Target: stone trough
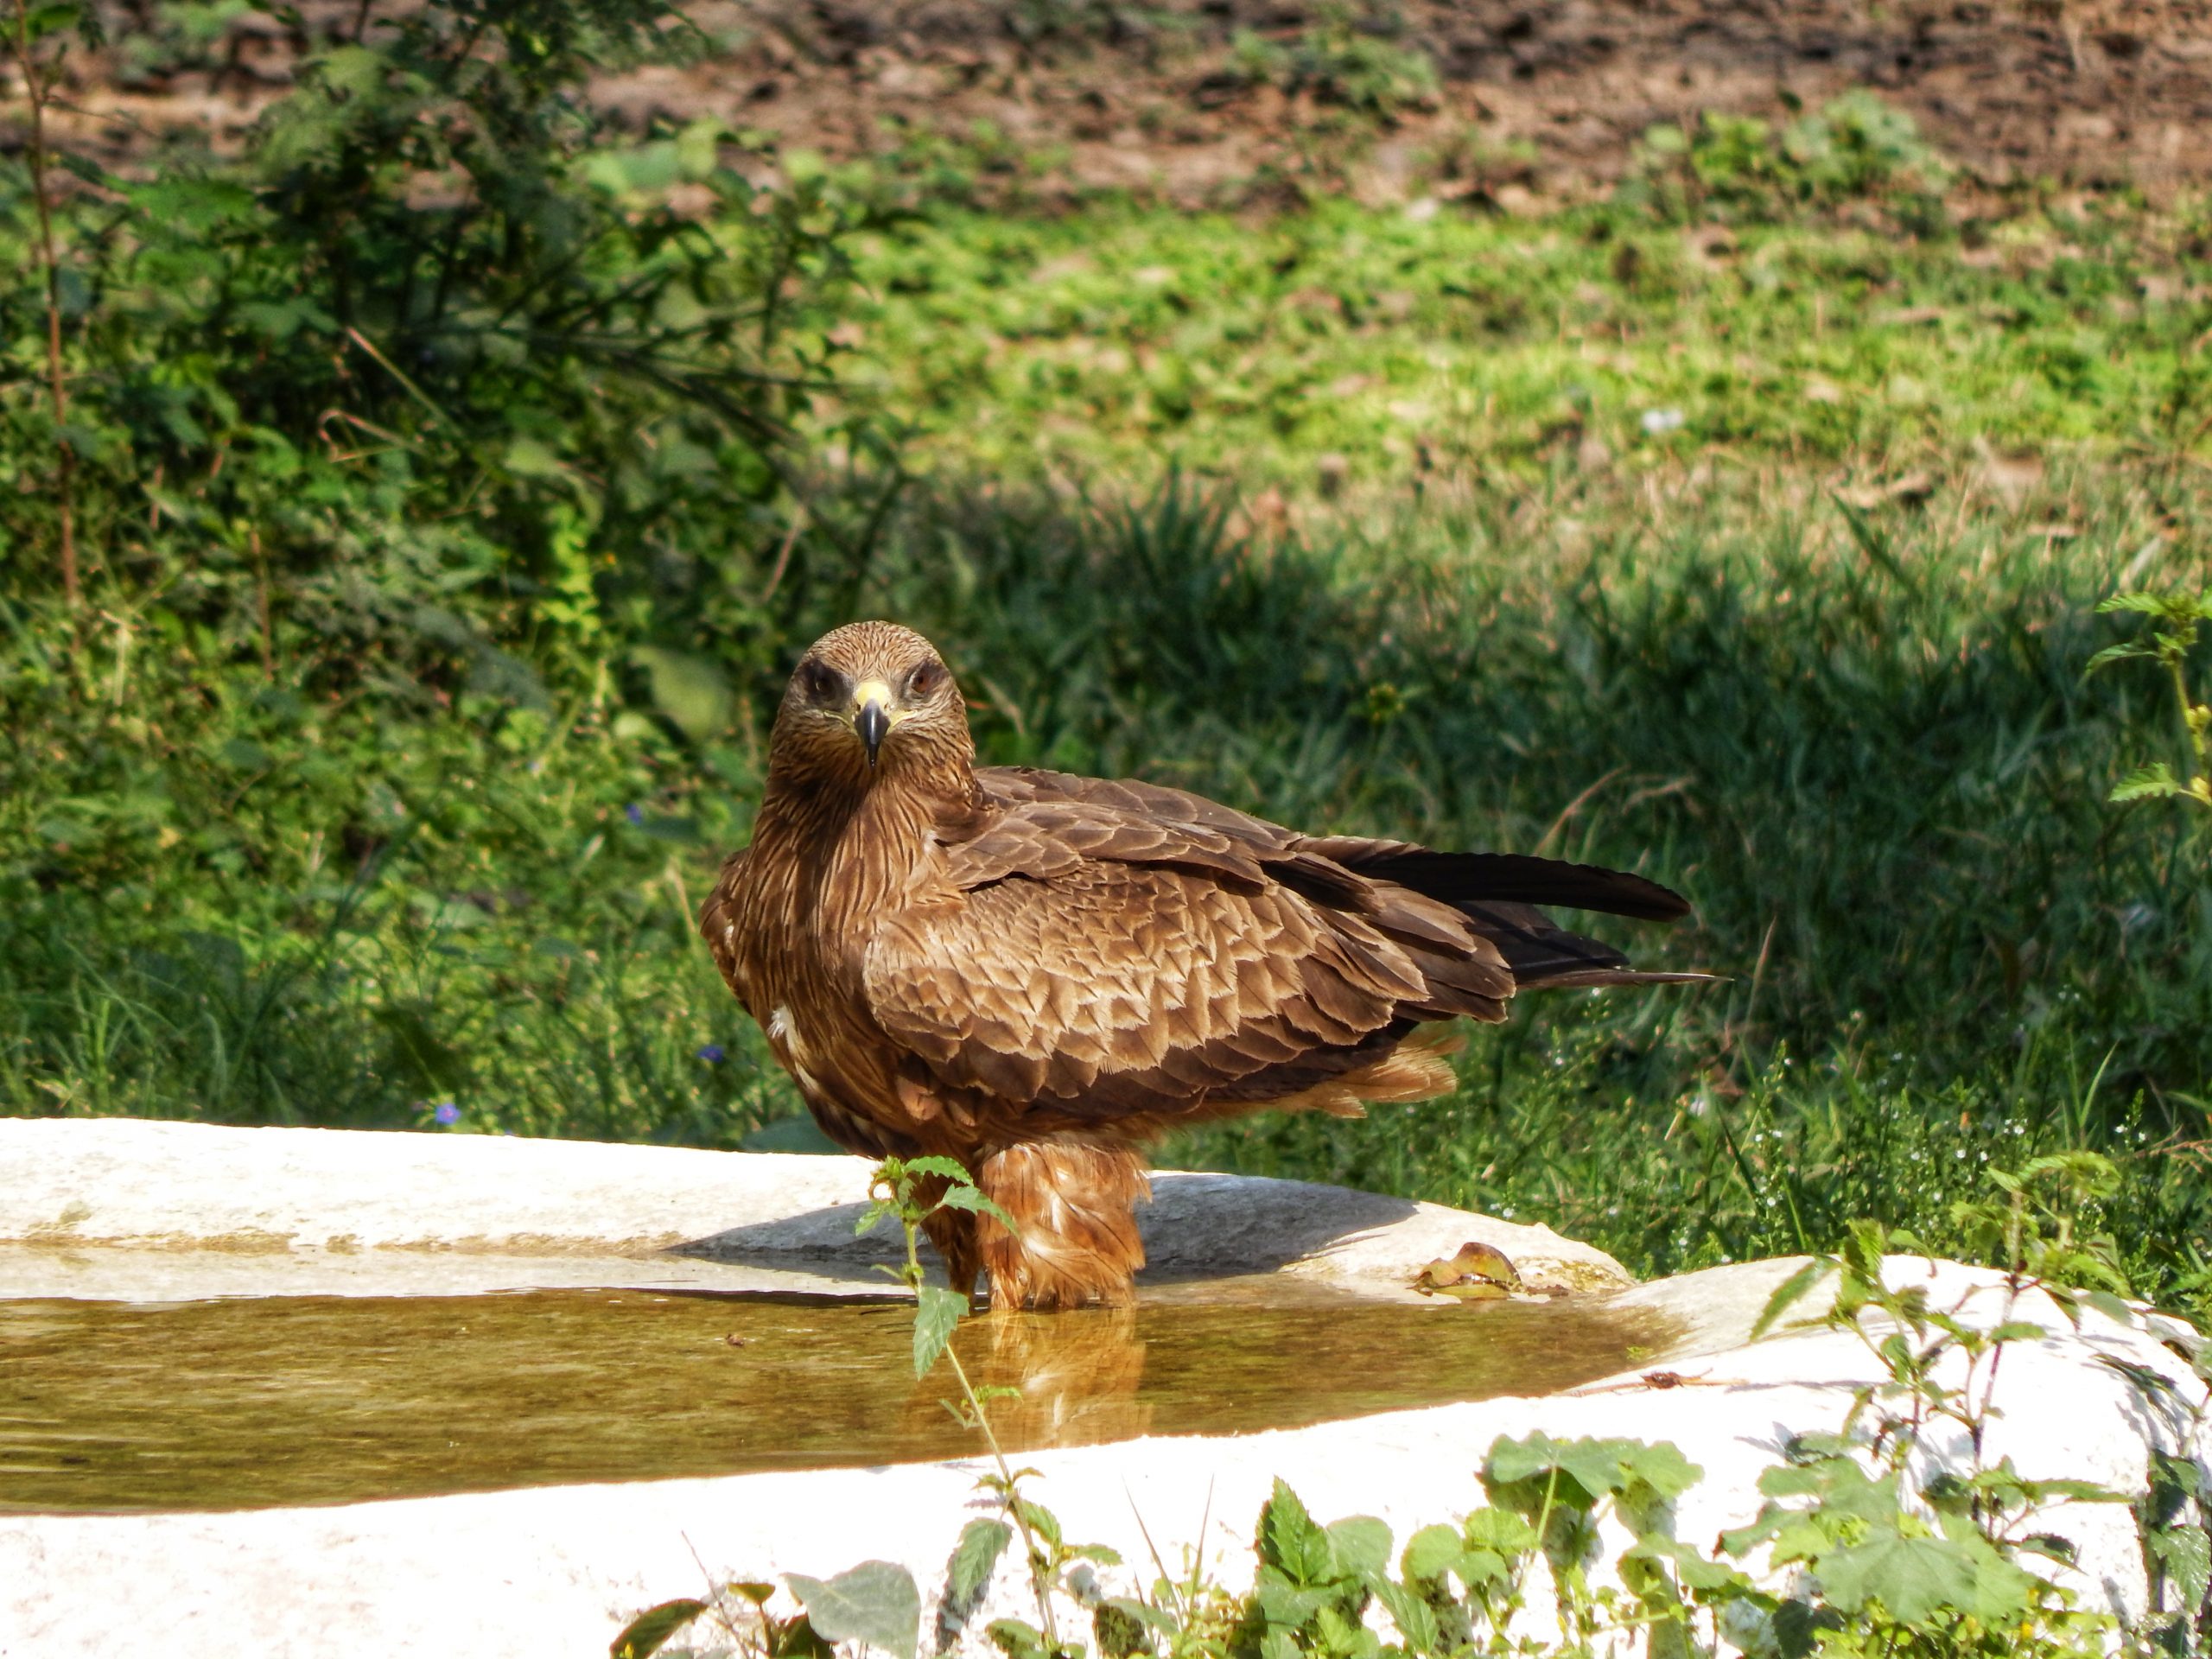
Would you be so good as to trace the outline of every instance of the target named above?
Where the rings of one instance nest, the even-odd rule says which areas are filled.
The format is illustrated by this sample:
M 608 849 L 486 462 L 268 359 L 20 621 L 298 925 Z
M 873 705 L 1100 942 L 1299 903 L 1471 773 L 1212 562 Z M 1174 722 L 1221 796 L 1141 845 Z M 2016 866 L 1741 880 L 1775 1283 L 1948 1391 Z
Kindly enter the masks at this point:
M 0 1659 L 120 1654 L 594 1654 L 641 1607 L 733 1580 L 830 1575 L 870 1558 L 906 1564 L 933 1602 L 961 1526 L 982 1511 L 976 1446 L 904 1363 L 910 1320 L 880 1269 L 896 1241 L 853 1236 L 868 1173 L 861 1160 L 467 1137 L 68 1120 L 0 1120 Z M 1073 1537 L 1116 1548 L 1133 1590 L 1193 1551 L 1225 1585 L 1250 1581 L 1254 1516 L 1279 1475 L 1320 1516 L 1379 1515 L 1402 1540 L 1482 1501 L 1473 1473 L 1495 1439 L 1535 1431 L 1673 1441 L 1705 1474 L 1678 1504 L 1678 1535 L 1703 1543 L 1758 1511 L 1757 1479 L 1793 1434 L 1838 1428 L 1873 1364 L 1848 1333 L 1802 1326 L 1753 1344 L 1749 1332 L 1793 1262 L 1744 1264 L 1637 1287 L 1611 1258 L 1545 1229 L 1340 1189 L 1211 1175 L 1163 1174 L 1142 1219 L 1152 1262 L 1135 1311 L 973 1319 L 957 1338 L 972 1374 L 1019 1390 L 997 1419 Z M 2153 1318 L 2067 1319 L 2033 1294 L 2013 1310 L 2048 1332 L 2008 1349 L 1987 1458 L 2139 1492 L 2152 1449 L 2198 1455 L 2203 1389 L 2178 1351 L 2187 1333 Z M 2069 1580 L 2089 1602 L 2138 1617 L 2147 1593 L 2139 1538 L 2124 1507 L 2075 1505 L 2052 1517 L 2080 1550 Z M 1465 1303 L 1414 1291 L 1421 1269 L 1473 1241 L 1507 1256 L 1523 1294 Z M 1986 1323 L 2004 1317 L 2001 1281 L 1983 1270 L 1899 1260 L 1890 1266 Z M 1025 1607 L 1017 1574 L 1001 1572 L 962 1637 Z

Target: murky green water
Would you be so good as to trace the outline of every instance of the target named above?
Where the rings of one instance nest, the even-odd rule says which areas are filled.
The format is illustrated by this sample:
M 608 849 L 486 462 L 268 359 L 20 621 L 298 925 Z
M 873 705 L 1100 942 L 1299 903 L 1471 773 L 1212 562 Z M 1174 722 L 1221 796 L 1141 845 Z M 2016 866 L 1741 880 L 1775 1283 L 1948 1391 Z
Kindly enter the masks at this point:
M 912 1382 L 907 1307 L 635 1291 L 554 1291 L 454 1298 L 274 1298 L 157 1305 L 48 1300 L 0 1303 L 0 1511 L 226 1509 L 972 1455 L 977 1446 L 939 1407 L 950 1375 Z M 993 1410 L 1009 1447 L 1080 1445 L 1141 1434 L 1213 1433 L 1293 1427 L 1389 1408 L 1557 1389 L 1636 1364 L 1669 1334 L 1596 1302 L 1398 1306 L 1316 1297 L 1288 1306 L 1215 1285 L 1122 1312 L 978 1319 L 962 1328 L 958 1350 L 975 1378 L 1023 1390 Z

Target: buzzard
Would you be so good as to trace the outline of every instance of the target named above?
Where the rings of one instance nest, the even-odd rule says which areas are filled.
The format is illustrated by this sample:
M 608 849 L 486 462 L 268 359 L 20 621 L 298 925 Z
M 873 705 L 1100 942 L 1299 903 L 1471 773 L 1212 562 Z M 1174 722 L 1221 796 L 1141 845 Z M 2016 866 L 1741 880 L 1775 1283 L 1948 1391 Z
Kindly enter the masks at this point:
M 1144 1147 L 1170 1128 L 1266 1109 L 1360 1116 L 1367 1103 L 1416 1101 L 1451 1092 L 1456 1082 L 1430 1022 L 1501 1020 L 1518 988 L 1698 979 L 1630 970 L 1619 951 L 1556 927 L 1535 902 L 1666 921 L 1688 908 L 1675 892 L 1631 874 L 1522 855 L 1440 852 L 1395 841 L 1301 834 L 1175 789 L 1017 767 L 977 767 L 961 692 L 935 649 L 905 627 L 872 620 L 837 628 L 807 650 L 791 677 L 772 730 L 767 777 L 750 845 L 729 859 L 703 909 L 701 929 L 723 975 L 832 1141 L 865 1156 L 937 1154 L 956 1159 L 1016 1224 L 948 1208 L 931 1218 L 929 1235 L 961 1291 L 987 1274 L 993 1306 L 1052 1308 L 1128 1302 L 1143 1254 L 1131 1206 L 1148 1194 Z

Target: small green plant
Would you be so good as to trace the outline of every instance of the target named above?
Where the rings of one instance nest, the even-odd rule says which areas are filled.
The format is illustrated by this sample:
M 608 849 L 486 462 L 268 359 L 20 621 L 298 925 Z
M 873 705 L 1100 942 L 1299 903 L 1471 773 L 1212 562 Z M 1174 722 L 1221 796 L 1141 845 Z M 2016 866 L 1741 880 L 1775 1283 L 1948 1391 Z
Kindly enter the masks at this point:
M 1834 1278 L 1835 1292 L 1820 1322 L 1857 1337 L 1880 1365 L 1880 1380 L 1860 1386 L 1839 1434 L 1801 1438 L 1788 1463 L 1761 1478 L 1767 1504 L 1756 1522 L 1722 1541 L 1732 1554 L 1765 1546 L 1777 1564 L 1802 1563 L 1821 1587 L 1827 1624 L 1822 1651 L 1912 1655 L 2069 1653 L 2094 1649 L 2113 1621 L 2075 1608 L 2068 1596 L 2018 1563 L 2024 1554 L 2072 1561 L 2071 1545 L 2040 1524 L 2040 1517 L 2061 1503 L 2126 1502 L 2121 1495 L 2088 1481 L 2025 1478 L 2006 1458 L 1989 1465 L 1983 1452 L 2006 1349 L 2047 1333 L 2018 1313 L 2023 1297 L 2039 1291 L 2076 1323 L 2085 1306 L 2127 1325 L 2136 1322 L 2112 1239 L 2085 1230 L 2084 1218 L 2119 1191 L 2120 1173 L 2107 1158 L 2076 1152 L 2031 1160 L 2019 1172 L 1988 1171 L 1997 1196 L 1955 1204 L 1953 1226 L 2005 1270 L 1996 1319 L 1977 1318 L 1968 1308 L 1983 1293 L 1971 1289 L 1954 1306 L 1937 1305 L 1925 1283 L 1891 1284 L 1884 1259 L 1891 1253 L 1928 1254 L 1911 1234 L 1856 1220 L 1840 1253 L 1815 1257 L 1774 1292 L 1753 1332 L 1768 1332 L 1821 1282 Z M 1957 1430 L 1968 1449 L 1966 1464 L 1927 1473 L 1932 1429 Z
M 1014 1223 L 981 1191 L 961 1164 L 943 1157 L 891 1158 L 880 1164 L 871 1185 L 871 1203 L 855 1228 L 864 1233 L 886 1218 L 895 1221 L 902 1231 L 906 1260 L 891 1272 L 917 1296 L 913 1356 L 916 1378 L 924 1377 L 941 1357 L 950 1366 L 959 1390 L 958 1399 L 941 1402 L 955 1419 L 983 1437 L 995 1468 L 978 1483 L 999 1502 L 1001 1517 L 978 1518 L 965 1526 L 950 1563 L 948 1603 L 956 1630 L 1014 1536 L 1020 1535 L 1038 1611 L 1038 1624 L 1010 1619 L 993 1621 L 989 1637 L 1011 1659 L 1058 1659 L 1077 1650 L 1061 1637 L 1055 1599 L 1077 1563 L 1119 1565 L 1119 1555 L 1104 1547 L 1070 1544 L 1053 1513 L 1026 1495 L 1021 1484 L 1036 1471 L 1011 1465 L 989 1418 L 989 1402 L 1019 1394 L 1011 1388 L 975 1385 L 950 1343 L 969 1303 L 962 1293 L 926 1285 L 918 1251 L 922 1224 L 934 1212 L 947 1208 L 988 1215 L 1011 1230 Z
M 1370 122 L 1392 124 L 1411 108 L 1433 101 L 1438 86 L 1434 64 L 1425 51 L 1400 42 L 1403 22 L 1390 13 L 1360 15 L 1344 4 L 1328 4 L 1287 41 L 1271 38 L 1245 28 L 1233 33 L 1230 50 L 1230 73 L 1253 85 L 1271 85 L 1293 96 L 1302 94 Z
M 2190 661 L 2202 623 L 2212 617 L 2212 599 L 2201 594 L 2164 594 L 2134 591 L 2113 595 L 2098 604 L 2099 613 L 2131 613 L 2148 618 L 2151 636 L 2107 646 L 2091 658 L 2084 672 L 2092 673 L 2118 662 L 2139 659 L 2156 662 L 2168 677 L 2187 747 L 2187 759 L 2180 773 L 2168 762 L 2156 761 L 2137 767 L 2113 786 L 2107 798 L 2113 803 L 2177 798 L 2212 810 L 2212 705 L 2198 699 L 2190 684 Z
M 1955 1307 L 1938 1306 L 1923 1283 L 1890 1284 L 1884 1261 L 1891 1254 L 1930 1255 L 1915 1235 L 1862 1218 L 1850 1224 L 1841 1251 L 1815 1256 L 1776 1289 L 1753 1329 L 1754 1339 L 1770 1330 L 1809 1293 L 1832 1277 L 1837 1287 L 1821 1322 L 1860 1338 L 1882 1366 L 1885 1379 L 1858 1389 L 1843 1434 L 1867 1432 L 1873 1452 L 1900 1469 L 1918 1448 L 1931 1425 L 1945 1421 L 1964 1431 L 1978 1458 L 1992 1409 L 1991 1399 L 2006 1345 L 2044 1335 L 2041 1327 L 2014 1318 L 2018 1303 L 2030 1291 L 2041 1291 L 2072 1319 L 2085 1304 L 2125 1323 L 2133 1318 L 2123 1300 L 2128 1287 L 2109 1236 L 2082 1233 L 2081 1216 L 2118 1190 L 2120 1173 L 2109 1159 L 2086 1151 L 2035 1158 L 2018 1173 L 1986 1171 L 2000 1197 L 1955 1204 L 1952 1221 L 1960 1234 L 1997 1259 L 2005 1274 L 2001 1314 L 1992 1325 L 1970 1318 L 1967 1306 L 1979 1294 L 1971 1290 Z M 1942 1380 L 1955 1365 L 1961 1367 L 1956 1382 Z
M 71 431 L 63 340 L 65 313 L 81 308 L 82 278 L 64 266 L 56 237 L 53 171 L 57 159 L 48 141 L 47 119 L 62 80 L 69 35 L 73 30 L 87 47 L 102 43 L 98 15 L 88 5 L 12 0 L 0 16 L 1 48 L 20 81 L 29 119 L 24 156 L 35 229 L 32 241 L 33 269 L 42 288 L 46 387 L 54 465 L 53 507 L 55 524 L 57 563 L 66 603 L 73 613 L 82 599 L 75 527 L 75 473 L 80 434 Z M 65 286 L 79 297 L 75 307 L 64 302 Z
M 1920 135 L 1912 118 L 1866 91 L 1854 91 L 1777 128 L 1760 118 L 1707 111 L 1688 126 L 1662 124 L 1646 131 L 1623 188 L 1623 200 L 1669 220 L 1713 218 L 1745 223 L 1774 222 L 1806 211 L 1828 212 L 1851 201 L 1881 201 L 1916 235 L 1940 228 L 1953 169 Z

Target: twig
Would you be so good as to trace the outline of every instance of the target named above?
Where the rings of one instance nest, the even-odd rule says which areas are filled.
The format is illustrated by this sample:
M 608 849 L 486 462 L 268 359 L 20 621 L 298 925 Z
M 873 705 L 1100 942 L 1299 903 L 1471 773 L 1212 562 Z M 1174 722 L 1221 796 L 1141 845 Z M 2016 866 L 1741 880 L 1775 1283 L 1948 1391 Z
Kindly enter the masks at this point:
M 23 79 L 31 129 L 28 158 L 39 234 L 40 257 L 46 291 L 48 376 L 58 454 L 56 488 L 60 567 L 66 602 L 73 613 L 80 604 L 80 586 L 73 525 L 73 479 L 76 457 L 64 430 L 67 422 L 67 396 L 63 363 L 58 263 L 48 189 L 44 110 L 51 87 L 33 53 L 29 0 L 17 0 L 15 13 L 14 53 Z
M 1584 805 L 1626 768 L 1617 766 L 1586 788 L 1564 807 L 1534 849 L 1535 854 L 1542 855 Z
M 251 555 L 255 567 L 257 581 L 259 639 L 265 681 L 273 684 L 276 679 L 274 659 L 270 574 L 257 526 L 250 526 L 248 533 Z
M 357 327 L 348 326 L 344 332 L 355 345 L 394 378 L 404 389 L 431 415 L 434 422 L 453 424 L 442 408 L 387 357 L 385 353 Z
M 776 593 L 786 571 L 796 541 L 803 528 L 807 516 L 806 506 L 803 502 L 793 516 L 792 521 L 780 547 L 768 582 L 760 596 L 760 603 L 765 607 Z

